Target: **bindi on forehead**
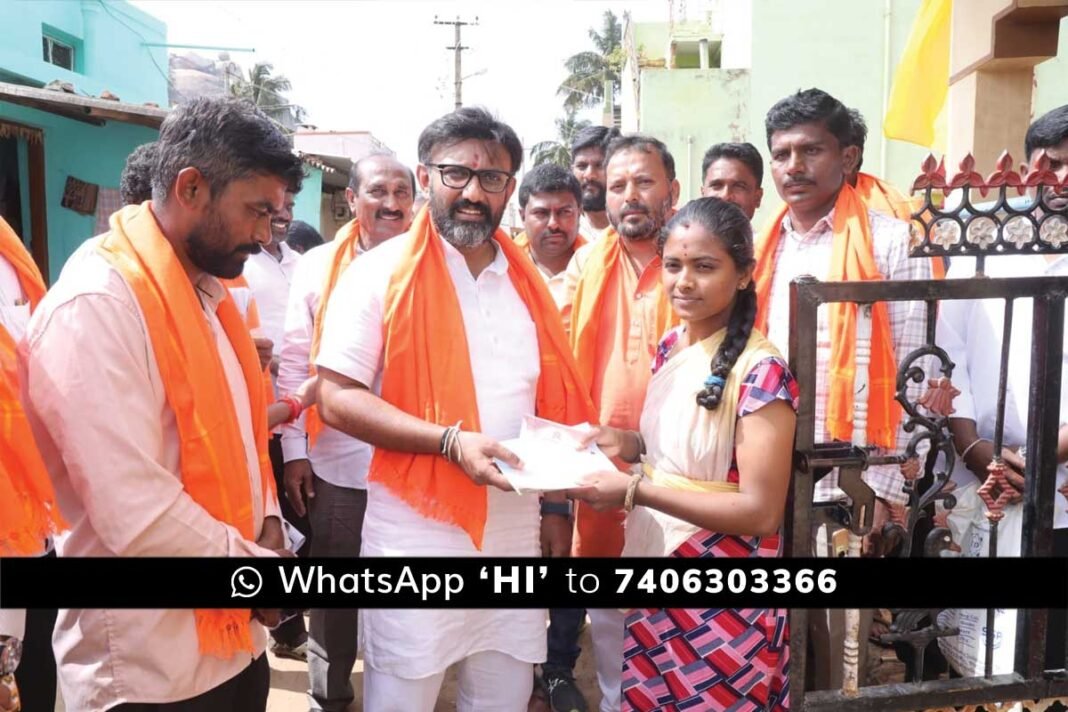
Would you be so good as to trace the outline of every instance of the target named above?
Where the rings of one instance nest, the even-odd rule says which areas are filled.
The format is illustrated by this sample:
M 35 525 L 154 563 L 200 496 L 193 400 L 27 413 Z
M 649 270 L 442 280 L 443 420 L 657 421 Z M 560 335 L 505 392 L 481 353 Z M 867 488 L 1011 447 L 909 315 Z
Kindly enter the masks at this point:
M 432 153 L 432 163 L 442 164 L 446 163 L 465 166 L 474 169 L 490 169 L 511 172 L 511 160 L 507 150 L 502 144 L 494 141 L 470 139 L 458 143 L 437 148 Z

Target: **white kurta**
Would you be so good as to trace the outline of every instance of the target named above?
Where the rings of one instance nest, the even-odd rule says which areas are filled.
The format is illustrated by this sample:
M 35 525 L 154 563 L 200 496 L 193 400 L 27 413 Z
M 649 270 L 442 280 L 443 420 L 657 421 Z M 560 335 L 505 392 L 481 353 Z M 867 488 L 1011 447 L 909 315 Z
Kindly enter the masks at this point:
M 462 314 L 482 432 L 500 441 L 518 436 L 523 415 L 534 414 L 536 388 L 540 367 L 536 328 L 527 309 L 509 279 L 507 262 L 500 250 L 491 264 L 475 279 L 458 251 L 443 241 L 446 263 Z M 479 651 L 496 650 L 533 664 L 546 659 L 545 610 L 361 610 L 361 635 L 366 663 L 378 671 L 414 680 L 441 672 L 453 663 Z M 488 487 L 488 510 L 482 551 L 478 551 L 462 528 L 424 517 L 385 489 L 381 483 L 368 482 L 368 503 L 364 524 L 361 556 L 413 557 L 537 556 L 540 552 L 538 495 L 517 495 Z M 383 303 L 386 289 L 410 237 L 400 235 L 355 260 L 338 281 L 328 307 L 317 365 L 369 385 L 377 382 L 383 365 Z
M 962 392 L 954 401 L 955 417 L 975 420 L 979 437 L 993 439 L 997 409 L 997 393 L 1004 315 L 1003 299 L 943 301 L 940 306 L 936 342 L 945 349 L 956 366 L 951 380 Z M 1030 376 L 1032 301 L 1018 298 L 1014 303 L 1004 422 L 1004 445 L 1012 449 L 1025 444 Z M 1068 257 L 1062 256 L 1051 262 L 1038 255 L 993 256 L 985 262 L 985 273 L 992 278 L 1056 276 L 1068 276 Z M 1065 332 L 1059 424 L 1068 423 L 1068 348 L 1068 331 Z M 954 257 L 946 278 L 974 278 L 974 258 Z M 1068 501 L 1056 491 L 1047 494 L 1054 498 L 1054 528 L 1068 528 Z M 981 484 L 958 456 L 952 475 L 953 482 L 962 487 Z M 1068 483 L 1068 470 L 1063 464 L 1057 468 L 1055 489 Z

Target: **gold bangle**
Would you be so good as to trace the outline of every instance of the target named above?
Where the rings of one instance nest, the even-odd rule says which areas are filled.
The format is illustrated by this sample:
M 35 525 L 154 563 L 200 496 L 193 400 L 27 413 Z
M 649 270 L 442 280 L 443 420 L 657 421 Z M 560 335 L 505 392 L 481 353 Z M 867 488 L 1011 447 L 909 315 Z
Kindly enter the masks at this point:
M 638 473 L 631 476 L 631 479 L 628 486 L 624 502 L 624 510 L 628 512 L 632 511 L 634 507 L 636 494 L 639 484 L 643 477 L 643 473 Z

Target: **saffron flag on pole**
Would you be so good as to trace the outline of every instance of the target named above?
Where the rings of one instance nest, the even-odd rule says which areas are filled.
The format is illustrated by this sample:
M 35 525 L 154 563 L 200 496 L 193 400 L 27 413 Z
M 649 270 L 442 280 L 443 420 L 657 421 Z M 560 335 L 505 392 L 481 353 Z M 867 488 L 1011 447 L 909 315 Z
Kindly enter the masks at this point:
M 895 75 L 883 125 L 885 137 L 911 142 L 930 148 L 936 141 L 936 121 L 944 106 L 948 91 L 949 79 L 952 0 L 923 0 Z

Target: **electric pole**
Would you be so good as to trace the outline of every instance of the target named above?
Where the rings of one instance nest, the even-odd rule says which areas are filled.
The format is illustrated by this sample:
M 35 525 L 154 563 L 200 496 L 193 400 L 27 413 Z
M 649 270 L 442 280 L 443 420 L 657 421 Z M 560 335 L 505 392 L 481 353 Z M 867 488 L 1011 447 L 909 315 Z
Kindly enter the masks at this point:
M 463 50 L 470 48 L 461 44 L 461 26 L 478 26 L 478 19 L 477 15 L 473 21 L 461 21 L 458 15 L 455 21 L 446 21 L 438 20 L 436 15 L 433 23 L 436 25 L 450 25 L 454 26 L 454 45 L 445 48 L 454 51 L 454 63 L 455 108 L 459 109 L 462 105 L 462 83 L 463 77 L 461 69 L 461 55 Z

